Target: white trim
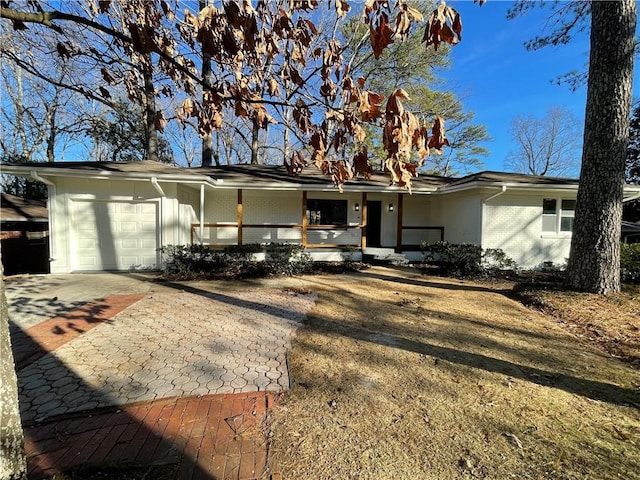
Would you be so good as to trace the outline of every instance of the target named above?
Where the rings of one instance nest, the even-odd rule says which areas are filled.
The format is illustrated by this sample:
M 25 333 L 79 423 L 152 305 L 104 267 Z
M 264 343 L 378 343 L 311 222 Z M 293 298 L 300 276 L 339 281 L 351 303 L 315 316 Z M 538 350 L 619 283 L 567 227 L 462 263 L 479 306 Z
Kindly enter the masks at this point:
M 205 194 L 204 185 L 200 185 L 200 223 L 199 227 L 200 233 L 200 244 L 203 245 L 204 233 L 204 221 L 205 199 Z

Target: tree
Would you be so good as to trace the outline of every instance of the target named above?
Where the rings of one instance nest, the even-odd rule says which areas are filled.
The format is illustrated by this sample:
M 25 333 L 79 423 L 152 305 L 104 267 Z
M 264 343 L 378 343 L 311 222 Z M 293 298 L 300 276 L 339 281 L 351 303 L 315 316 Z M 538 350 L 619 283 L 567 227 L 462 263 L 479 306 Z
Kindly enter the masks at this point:
M 580 290 L 605 294 L 620 291 L 620 233 L 625 165 L 629 135 L 629 120 L 631 103 L 637 5 L 635 0 L 622 0 L 618 2 L 592 2 L 591 7 L 591 40 L 582 164 L 570 254 L 567 270 L 567 281 L 570 286 Z
M 88 120 L 88 124 L 85 134 L 93 140 L 93 148 L 90 157 L 98 161 L 135 161 L 150 158 L 148 147 L 149 143 L 146 137 L 148 130 L 144 121 L 145 115 L 141 108 L 124 101 L 113 101 L 113 108 L 105 111 L 101 114 L 91 116 Z M 168 141 L 162 137 L 157 137 L 157 160 L 166 163 L 173 163 L 173 154 Z
M 3 89 L 1 114 L 3 126 L 0 135 L 0 154 L 5 158 L 21 157 L 25 160 L 54 162 L 61 157 L 73 136 L 78 134 L 80 121 L 77 115 L 77 97 L 71 92 L 57 85 L 75 74 L 69 66 L 48 57 L 41 52 L 46 49 L 50 39 L 45 37 L 40 48 L 22 45 L 16 41 L 15 35 L 7 31 L 0 36 L 0 47 L 5 54 L 5 59 L 0 77 Z M 23 69 L 11 60 L 15 58 L 31 58 L 32 63 L 38 71 L 57 70 L 51 84 Z
M 343 27 L 346 47 L 345 53 L 354 76 L 364 78 L 371 89 L 388 97 L 396 90 L 402 88 L 409 95 L 404 104 L 423 122 L 430 121 L 439 116 L 446 119 L 449 147 L 445 152 L 439 153 L 433 150 L 425 160 L 423 168 L 429 173 L 443 175 L 454 175 L 461 169 L 467 172 L 482 166 L 481 157 L 490 153 L 478 143 L 489 140 L 486 127 L 472 124 L 474 113 L 465 111 L 462 102 L 451 92 L 437 90 L 438 85 L 443 83 L 436 73 L 450 67 L 449 55 L 450 48 L 447 44 L 437 50 L 422 48 L 422 32 L 414 32 L 405 41 L 391 43 L 377 59 L 369 46 L 370 31 L 359 19 L 353 18 Z M 366 147 L 373 155 L 372 163 L 383 162 L 386 157 L 384 146 L 380 141 L 382 124 L 372 124 L 364 127 L 367 132 Z M 413 7 L 425 10 L 425 2 L 411 2 Z
M 151 124 L 161 131 L 169 116 L 155 107 L 154 94 L 174 95 L 180 93 L 186 96 L 176 114 L 178 120 L 197 118 L 201 136 L 221 127 L 226 111 L 249 120 L 254 128 L 266 129 L 273 119 L 266 106 L 282 105 L 291 107 L 296 127 L 303 135 L 311 157 L 308 161 L 298 151 L 289 170 L 293 174 L 305 163 L 313 163 L 339 186 L 358 172 L 369 175 L 368 159 L 359 152 L 351 162 L 344 155 L 346 147 L 366 135 L 359 123 L 384 120 L 383 143 L 387 151 L 386 166 L 394 183 L 407 188 L 431 148 L 438 149 L 447 143 L 442 118 L 433 124 L 432 132 L 401 104 L 408 96 L 400 89 L 390 95 L 383 112 L 380 97 L 365 87 L 365 83 L 351 77 L 350 66 L 343 63 L 343 46 L 337 38 L 327 34 L 318 47 L 311 48 L 319 34 L 310 14 L 319 4 L 317 0 L 260 2 L 254 8 L 251 2 L 227 1 L 219 8 L 209 5 L 199 12 L 194 12 L 187 7 L 181 20 L 167 1 L 114 0 L 109 2 L 90 2 L 86 9 L 74 3 L 59 3 L 60 10 L 53 8 L 45 11 L 39 3 L 29 2 L 20 8 L 0 8 L 0 17 L 10 21 L 14 29 L 45 28 L 58 33 L 57 53 L 64 59 L 82 57 L 94 63 L 103 76 L 99 83 L 75 88 L 88 96 L 110 99 L 113 85 L 123 84 L 131 100 L 138 101 L 145 111 L 150 157 L 155 153 Z M 374 56 L 379 57 L 394 39 L 408 39 L 413 26 L 425 17 L 401 0 L 393 5 L 387 2 L 366 2 L 364 12 Z M 456 10 L 442 3 L 427 19 L 423 40 L 429 45 L 453 44 L 459 42 L 462 26 Z M 64 36 L 68 24 L 78 26 L 100 38 L 106 36 L 111 40 L 95 46 L 74 44 Z M 214 77 L 211 86 L 198 95 L 205 82 L 193 59 L 202 54 L 211 55 Z M 347 1 L 339 0 L 332 5 L 338 19 L 344 18 L 350 8 Z M 282 92 L 270 78 L 274 74 L 294 85 L 292 92 Z M 312 63 L 313 75 L 302 77 L 302 67 Z M 414 163 L 409 152 L 414 149 L 420 151 L 420 162 Z M 106 56 L 113 50 L 121 55 L 121 61 L 113 62 L 115 55 Z M 337 108 L 330 104 L 339 97 L 343 103 Z M 308 89 L 316 91 L 317 95 L 307 96 Z
M 615 2 L 557 2 L 553 4 L 554 17 L 547 34 L 536 38 L 527 44 L 527 48 L 536 49 L 551 45 L 561 45 L 570 42 L 575 32 L 590 29 L 590 50 L 587 80 L 587 95 L 580 180 L 578 192 L 570 254 L 566 274 L 568 286 L 578 290 L 604 294 L 620 291 L 620 233 L 625 164 L 629 134 L 629 121 L 635 48 L 635 30 L 637 22 L 637 6 L 635 0 L 622 0 Z M 513 17 L 543 3 L 518 0 L 509 15 Z
M 24 449 L 24 434 L 22 428 L 19 410 L 17 381 L 9 332 L 8 315 L 8 307 L 5 293 L 2 266 L 0 263 L 0 416 L 1 420 L 0 425 L 0 478 L 10 480 L 19 480 L 26 479 L 26 461 Z
M 564 176 L 579 171 L 580 125 L 578 119 L 567 109 L 560 107 L 551 107 L 542 118 L 536 118 L 530 115 L 517 117 L 511 122 L 511 134 L 517 149 L 509 153 L 505 161 L 505 167 L 512 171 L 533 175 Z

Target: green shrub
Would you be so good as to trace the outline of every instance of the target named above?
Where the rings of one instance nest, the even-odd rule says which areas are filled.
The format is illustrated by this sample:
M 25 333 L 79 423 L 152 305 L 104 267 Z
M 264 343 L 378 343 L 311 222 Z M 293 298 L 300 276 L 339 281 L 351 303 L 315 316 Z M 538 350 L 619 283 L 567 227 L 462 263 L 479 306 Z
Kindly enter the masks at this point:
M 172 276 L 187 277 L 193 277 L 208 272 L 217 270 L 223 267 L 225 263 L 225 259 L 222 254 L 202 245 L 170 245 L 159 248 L 164 260 L 163 265 L 163 272 Z
M 621 279 L 623 283 L 640 283 L 640 243 L 632 244 L 628 244 L 622 243 L 621 246 L 620 265 L 621 273 Z
M 273 274 L 290 276 L 305 273 L 311 270 L 311 266 L 312 260 L 310 255 L 305 251 L 305 247 L 299 244 L 277 243 L 268 244 L 266 252 L 269 260 L 268 260 Z
M 431 244 L 422 241 L 421 247 L 424 263 L 437 268 L 442 275 L 461 277 L 469 277 L 496 273 L 498 271 L 507 269 L 514 270 L 517 264 L 500 249 L 490 249 L 484 250 L 478 245 L 466 243 L 462 244 L 454 244 L 444 241 Z
M 259 244 L 229 245 L 221 251 L 215 251 L 208 247 L 200 245 L 171 245 L 160 248 L 164 261 L 163 273 L 171 277 L 184 279 L 195 278 L 255 278 L 270 275 L 294 275 L 311 271 L 312 260 L 310 256 L 302 245 L 270 243 L 266 248 L 267 257 L 266 261 L 259 261 L 255 260 L 255 254 L 263 251 L 263 247 Z

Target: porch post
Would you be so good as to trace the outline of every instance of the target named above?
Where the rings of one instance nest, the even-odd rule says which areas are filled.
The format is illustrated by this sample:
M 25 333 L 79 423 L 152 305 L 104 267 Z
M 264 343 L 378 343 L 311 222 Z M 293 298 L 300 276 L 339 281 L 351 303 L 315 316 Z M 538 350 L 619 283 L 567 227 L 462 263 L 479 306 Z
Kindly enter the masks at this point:
M 397 204 L 398 202 L 397 217 L 396 240 L 396 246 L 395 251 L 398 253 L 402 252 L 402 238 L 403 216 L 403 202 L 404 196 L 402 193 L 398 193 L 398 197 Z
M 361 249 L 363 252 L 367 245 L 367 214 L 368 210 L 367 205 L 367 192 L 362 192 L 361 202 L 362 206 L 361 234 Z
M 307 191 L 303 191 L 302 194 L 302 223 L 301 221 L 302 227 L 302 232 L 301 236 L 302 236 L 301 240 L 302 246 L 306 248 L 307 242 L 307 231 L 308 221 L 306 213 L 307 209 Z
M 200 245 L 203 245 L 204 235 L 204 220 L 205 198 L 205 188 L 204 184 L 200 184 L 200 222 L 199 229 Z M 193 238 L 191 243 L 193 244 Z
M 243 208 L 242 189 L 237 189 L 237 230 L 238 228 L 237 235 L 237 244 L 242 246 L 243 242 L 243 237 L 242 239 L 243 233 Z

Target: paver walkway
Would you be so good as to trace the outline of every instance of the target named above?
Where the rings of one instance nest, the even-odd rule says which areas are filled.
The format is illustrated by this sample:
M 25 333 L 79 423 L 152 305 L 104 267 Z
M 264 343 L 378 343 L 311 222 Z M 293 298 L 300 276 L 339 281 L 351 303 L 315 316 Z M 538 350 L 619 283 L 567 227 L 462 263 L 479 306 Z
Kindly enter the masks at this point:
M 277 478 L 269 472 L 266 438 L 261 430 L 270 407 L 271 394 L 266 392 L 212 395 L 207 396 L 166 399 L 125 406 L 120 410 L 97 412 L 90 415 L 70 416 L 38 426 L 32 426 L 25 429 L 29 476 L 33 479 L 81 466 L 121 464 L 156 465 L 176 464 L 178 479 L 232 479 Z
M 263 430 L 273 392 L 285 390 L 289 383 L 286 360 L 291 334 L 302 322 L 315 300 L 315 295 L 272 289 L 252 289 L 250 295 L 245 292 L 213 293 L 187 287 L 178 294 L 174 290 L 142 294 L 110 296 L 36 324 L 31 318 L 27 329 L 13 324 L 14 351 L 17 359 L 21 413 L 25 427 L 30 479 L 81 465 L 129 462 L 148 464 L 164 463 L 179 464 L 178 478 L 236 479 L 267 478 L 267 447 Z

